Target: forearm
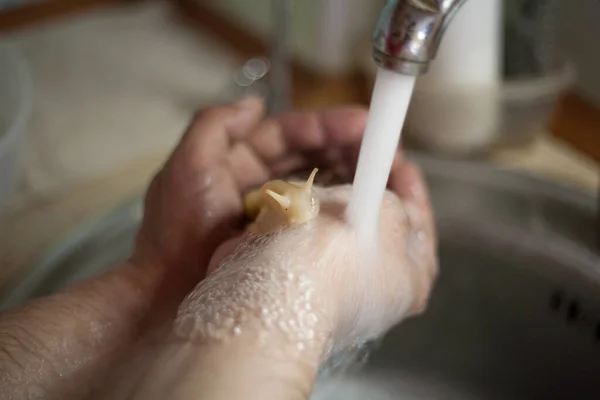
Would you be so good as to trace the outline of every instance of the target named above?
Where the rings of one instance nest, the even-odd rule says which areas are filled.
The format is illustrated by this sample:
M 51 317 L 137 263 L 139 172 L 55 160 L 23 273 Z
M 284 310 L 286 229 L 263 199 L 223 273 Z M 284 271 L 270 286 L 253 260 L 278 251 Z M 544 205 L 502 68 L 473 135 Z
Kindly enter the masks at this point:
M 289 352 L 287 339 L 278 334 L 270 335 L 264 340 L 260 340 L 258 332 L 244 332 L 239 335 L 219 342 L 209 341 L 209 343 L 174 340 L 170 342 L 150 368 L 137 390 L 133 399 L 210 400 L 256 399 L 267 400 L 305 400 L 309 398 L 317 372 L 321 351 Z
M 156 288 L 161 280 L 161 271 L 157 268 L 146 268 L 126 263 L 111 271 L 91 280 L 77 284 L 51 296 L 30 301 L 24 305 L 4 313 L 0 317 L 0 369 L 2 373 L 2 393 L 8 397 L 25 398 L 30 387 L 38 387 L 43 398 L 81 398 L 86 396 L 89 389 L 120 357 L 124 349 L 128 348 L 139 336 L 140 324 L 149 309 Z M 36 371 L 32 375 L 26 371 Z

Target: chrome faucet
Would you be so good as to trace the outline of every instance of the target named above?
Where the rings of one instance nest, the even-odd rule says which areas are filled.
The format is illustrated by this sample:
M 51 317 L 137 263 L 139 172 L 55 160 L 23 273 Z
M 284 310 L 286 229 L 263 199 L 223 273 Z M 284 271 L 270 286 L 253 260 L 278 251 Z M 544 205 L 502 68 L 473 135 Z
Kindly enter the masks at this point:
M 382 68 L 409 75 L 419 75 L 427 72 L 430 63 L 434 58 L 445 30 L 450 20 L 466 0 L 388 0 L 381 12 L 373 36 L 373 57 L 377 65 Z

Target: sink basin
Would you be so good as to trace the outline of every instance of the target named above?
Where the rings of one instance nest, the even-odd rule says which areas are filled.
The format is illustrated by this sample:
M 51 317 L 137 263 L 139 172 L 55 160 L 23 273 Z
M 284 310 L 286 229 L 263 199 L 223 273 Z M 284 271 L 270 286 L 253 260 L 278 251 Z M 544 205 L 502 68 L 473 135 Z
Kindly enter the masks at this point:
M 600 302 L 599 281 L 577 273 L 561 262 L 535 254 L 516 251 L 509 246 L 496 248 L 480 247 L 476 240 L 459 239 L 442 242 L 440 249 L 443 270 L 426 314 L 399 325 L 385 337 L 362 372 L 363 376 L 383 379 L 378 375 L 403 377 L 411 383 L 416 381 L 406 377 L 419 377 L 422 385 L 431 391 L 428 396 L 414 398 L 447 399 L 448 390 L 463 394 L 456 398 L 550 399 L 597 399 L 600 392 L 600 382 L 595 378 L 600 370 Z M 399 385 L 396 392 L 404 394 L 408 388 Z

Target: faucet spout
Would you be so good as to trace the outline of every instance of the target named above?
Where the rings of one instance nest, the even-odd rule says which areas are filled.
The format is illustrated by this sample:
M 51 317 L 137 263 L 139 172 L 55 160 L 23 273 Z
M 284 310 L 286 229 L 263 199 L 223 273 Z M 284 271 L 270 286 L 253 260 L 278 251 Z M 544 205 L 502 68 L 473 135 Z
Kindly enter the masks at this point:
M 388 0 L 381 12 L 373 36 L 373 57 L 377 65 L 382 68 L 409 75 L 419 75 L 427 72 L 429 64 L 435 57 L 438 48 L 445 30 L 449 22 L 466 0 Z

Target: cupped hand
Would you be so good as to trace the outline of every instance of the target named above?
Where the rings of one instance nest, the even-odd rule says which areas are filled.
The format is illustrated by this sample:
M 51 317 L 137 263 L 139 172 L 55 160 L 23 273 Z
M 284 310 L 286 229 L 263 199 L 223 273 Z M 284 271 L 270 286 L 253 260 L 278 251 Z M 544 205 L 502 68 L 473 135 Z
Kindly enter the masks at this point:
M 190 127 L 165 166 L 154 178 L 147 194 L 144 220 L 138 238 L 137 258 L 159 262 L 172 268 L 193 269 L 202 276 L 206 271 L 206 267 L 216 248 L 239 229 L 242 218 L 242 193 L 250 188 L 261 184 L 268 180 L 285 175 L 299 168 L 305 168 L 317 164 L 334 169 L 347 177 L 356 161 L 358 145 L 364 128 L 366 112 L 359 108 L 345 108 L 318 112 L 292 113 L 272 118 L 263 119 L 263 104 L 261 100 L 250 98 L 233 105 L 209 108 L 198 113 Z
M 199 284 L 180 308 L 179 322 L 187 328 L 195 322 L 196 330 L 191 332 L 208 339 L 215 335 L 204 327 L 209 320 L 219 333 L 225 336 L 235 329 L 241 331 L 258 322 L 265 331 L 277 331 L 289 337 L 292 345 L 299 345 L 303 348 L 316 347 L 317 352 L 342 350 L 346 346 L 375 338 L 403 319 L 421 312 L 425 308 L 437 271 L 436 242 L 433 220 L 425 187 L 418 171 L 399 156 L 395 160 L 389 186 L 381 208 L 378 236 L 366 237 L 347 222 L 345 211 L 352 193 L 352 185 L 339 185 L 325 188 L 313 187 L 314 195 L 320 204 L 320 211 L 314 219 L 296 226 L 274 227 L 272 231 L 260 235 L 249 229 L 220 246 L 211 260 L 208 278 Z M 223 320 L 229 321 L 225 328 Z
M 426 189 L 418 171 L 398 154 L 395 160 L 381 214 L 380 234 L 371 242 L 364 242 L 347 223 L 343 215 L 350 196 L 350 185 L 315 189 L 322 208 L 316 219 L 295 227 L 278 229 L 267 234 L 244 232 L 232 221 L 218 230 L 226 234 L 218 240 L 228 239 L 208 252 L 213 255 L 207 269 L 208 276 L 193 289 L 180 306 L 175 324 L 175 334 L 153 363 L 150 372 L 137 384 L 136 399 L 161 398 L 185 399 L 194 396 L 203 399 L 259 398 L 264 399 L 307 399 L 310 395 L 318 366 L 325 356 L 356 342 L 373 338 L 404 318 L 422 311 L 426 305 L 437 270 L 433 221 Z M 269 134 L 266 123 L 249 136 L 244 150 L 236 154 L 254 154 L 270 172 L 257 174 L 254 180 L 246 170 L 231 181 L 236 183 L 238 193 L 299 167 L 335 167 L 344 178 L 350 179 L 356 163 L 356 152 L 359 136 L 348 125 L 339 130 L 335 129 L 349 120 L 333 118 L 337 111 L 316 117 L 320 124 L 301 126 L 299 117 L 290 118 L 297 130 L 294 136 L 281 135 L 278 129 Z M 319 144 L 327 143 L 332 150 L 315 158 L 304 152 L 289 154 L 283 159 L 268 154 L 285 154 L 278 138 L 288 136 L 288 144 L 297 139 L 300 149 L 324 149 Z M 240 214 L 242 204 L 239 200 L 226 206 Z M 235 172 L 234 159 L 220 163 Z

